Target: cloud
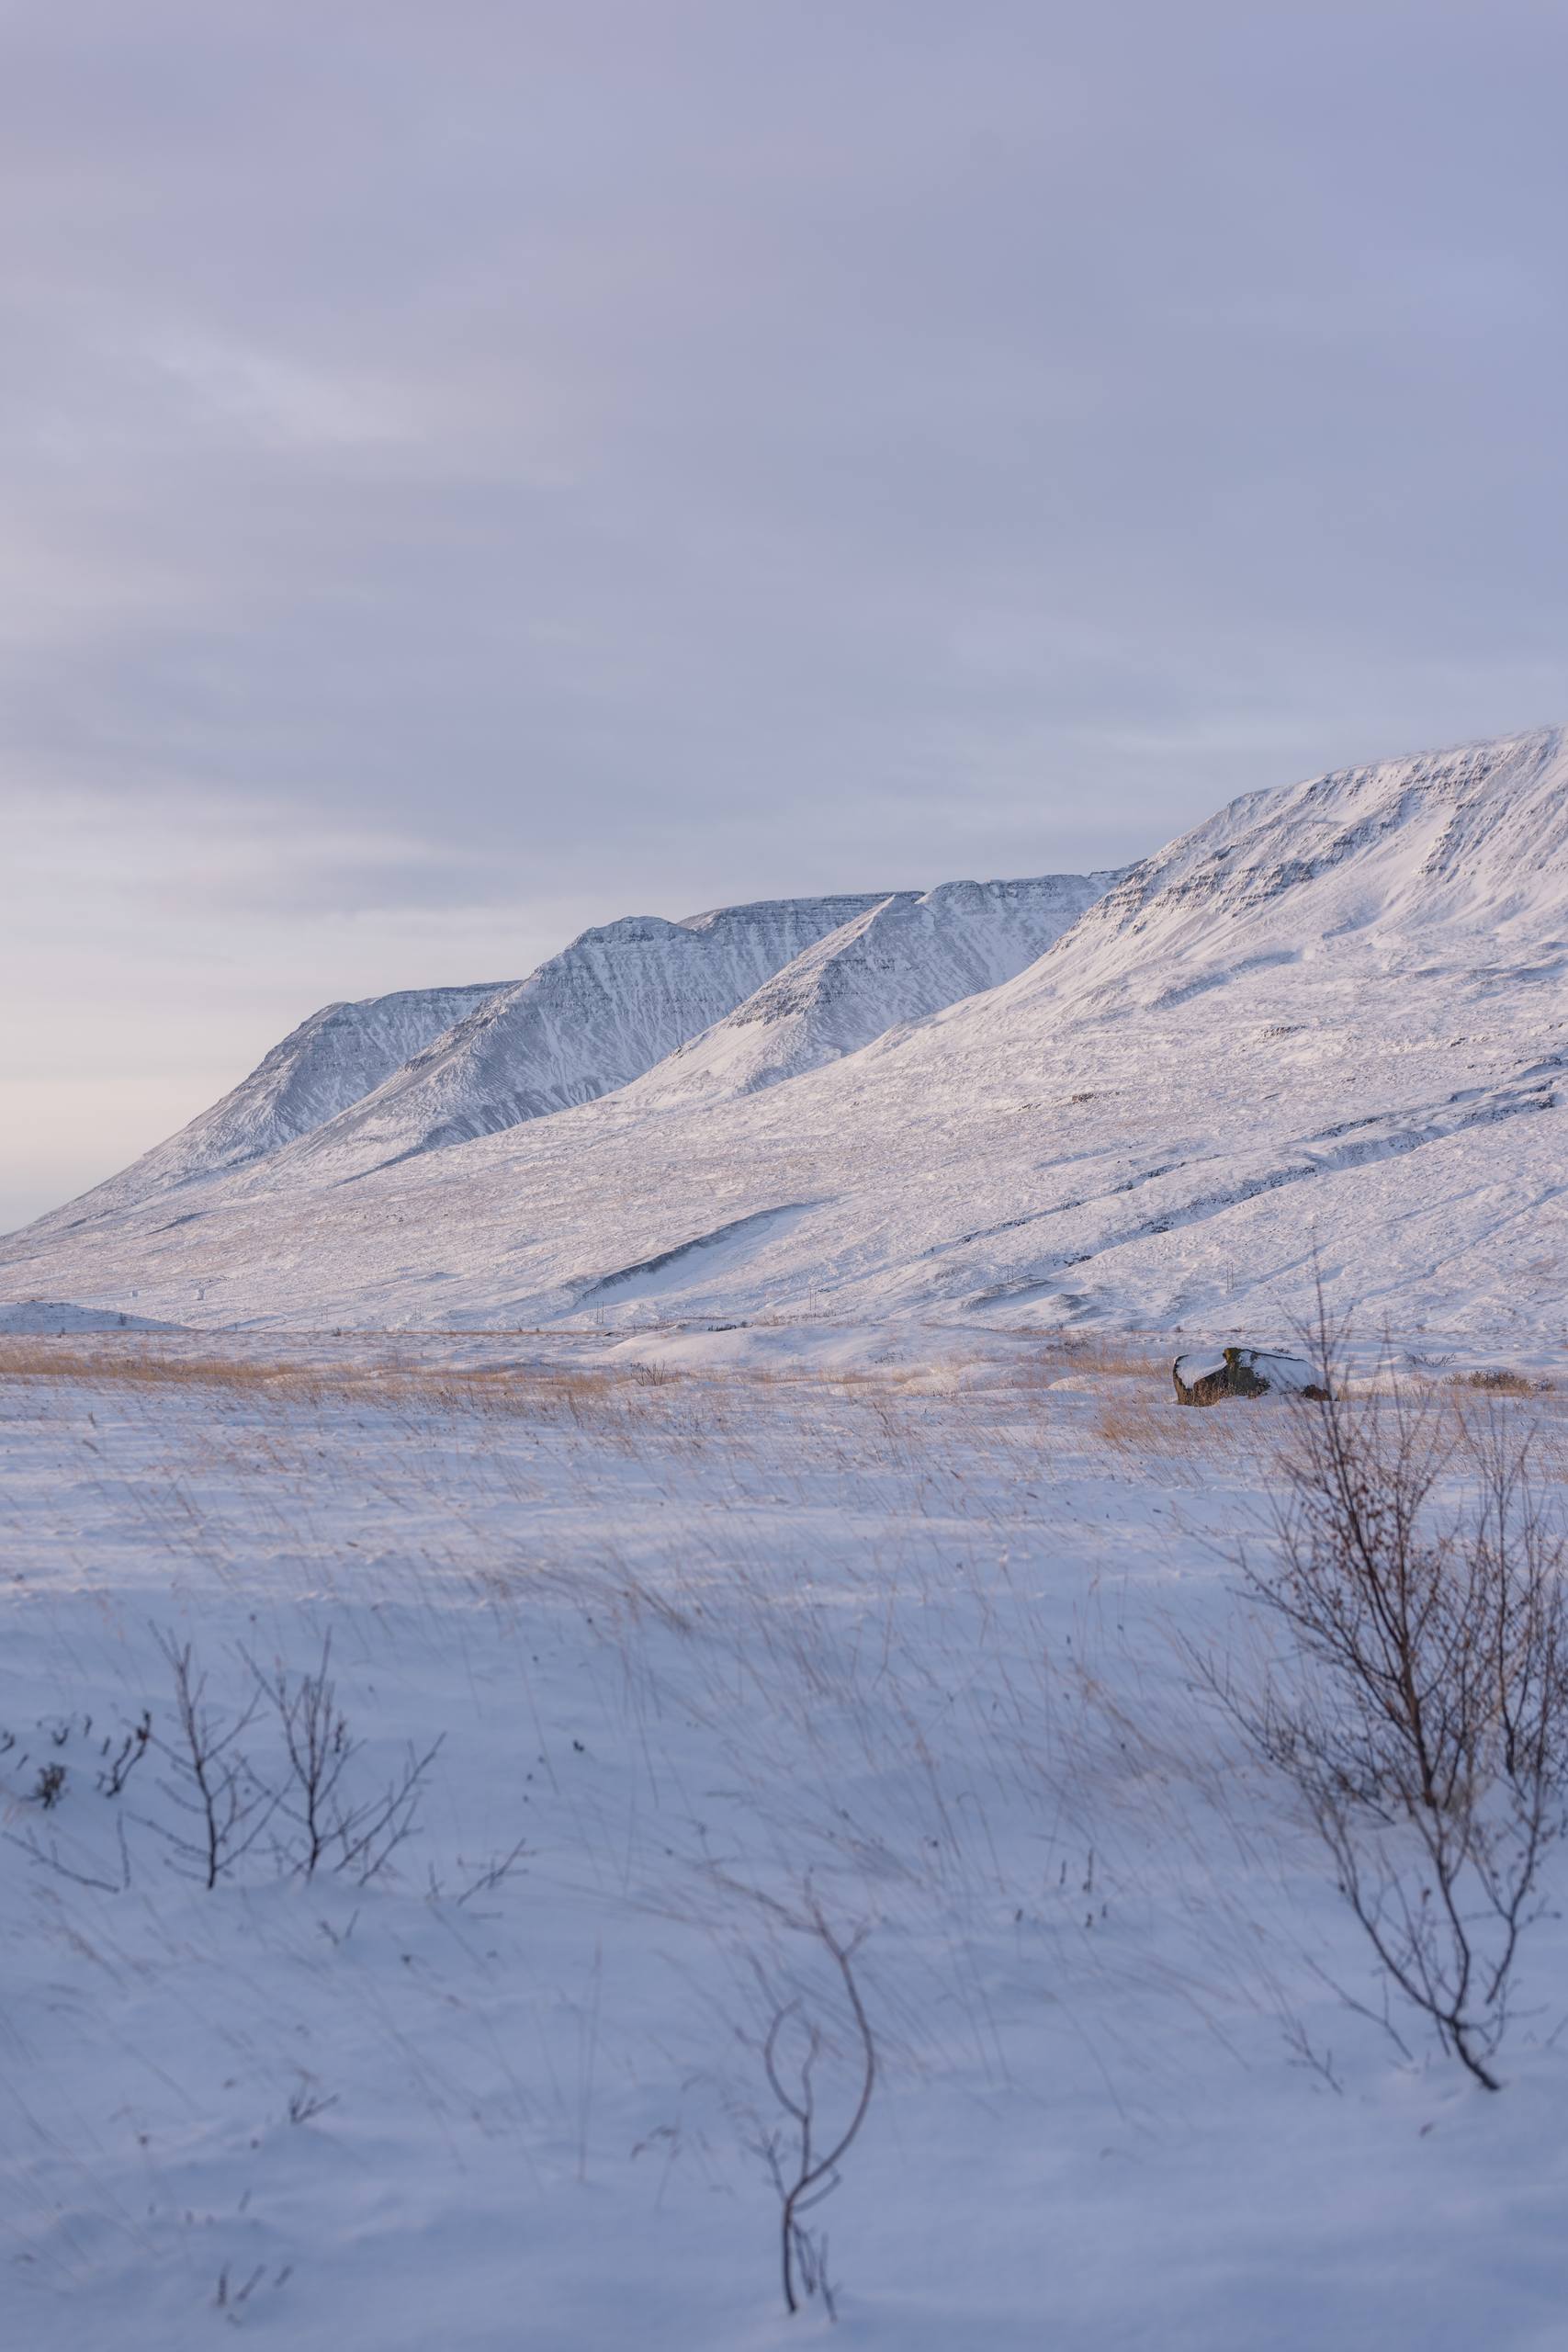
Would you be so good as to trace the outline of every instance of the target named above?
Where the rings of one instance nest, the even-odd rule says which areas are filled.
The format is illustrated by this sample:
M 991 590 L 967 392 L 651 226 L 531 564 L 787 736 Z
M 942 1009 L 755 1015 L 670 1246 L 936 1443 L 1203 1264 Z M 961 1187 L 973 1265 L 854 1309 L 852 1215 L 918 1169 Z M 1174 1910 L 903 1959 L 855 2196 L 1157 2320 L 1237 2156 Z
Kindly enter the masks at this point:
M 543 945 L 622 910 L 1129 857 L 1243 789 L 1350 760 L 1568 716 L 1561 520 L 1568 464 L 1559 414 L 1568 331 L 1559 244 L 1568 172 L 1557 116 L 1568 20 L 1527 0 L 1342 1 L 1127 0 L 1071 11 L 1024 0 L 869 0 L 851 10 L 700 0 L 423 1 L 23 2 L 6 12 L 0 117 L 0 772 L 17 793 L 90 794 L 107 841 L 161 844 L 143 886 L 186 971 L 216 954 L 205 893 L 268 922 L 298 1000 L 427 978 L 432 930 L 507 902 Z M 97 921 L 58 875 L 37 974 L 108 969 Z M 249 844 L 215 879 L 186 860 L 190 838 Z M 130 985 L 154 1056 L 164 1014 L 141 964 Z

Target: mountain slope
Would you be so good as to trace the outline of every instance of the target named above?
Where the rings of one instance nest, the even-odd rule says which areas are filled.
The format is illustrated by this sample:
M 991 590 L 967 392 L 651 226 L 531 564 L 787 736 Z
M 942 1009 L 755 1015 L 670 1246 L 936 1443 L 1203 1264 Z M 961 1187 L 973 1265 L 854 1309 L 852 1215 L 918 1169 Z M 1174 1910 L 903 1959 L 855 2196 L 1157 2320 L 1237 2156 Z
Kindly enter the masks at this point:
M 1215 988 L 1275 962 L 1306 956 L 1353 956 L 1391 968 L 1450 953 L 1467 963 L 1480 941 L 1521 941 L 1568 930 L 1568 758 L 1563 729 L 1556 729 L 1337 772 L 1281 790 L 1246 795 L 1128 874 L 1103 897 L 1073 938 L 1070 952 L 1040 967 L 1040 984 L 1106 1008 L 1169 1001 L 1171 989 Z
M 1054 944 L 1121 875 L 1109 872 L 990 883 L 953 882 L 925 894 L 899 893 L 869 909 L 807 949 L 712 1028 L 678 1049 L 639 1082 L 639 1100 L 674 1102 L 683 1095 L 744 1093 L 793 1077 L 863 1046 L 898 1025 L 917 1021 L 1019 973 Z
M 231 1091 L 125 1170 L 40 1222 L 47 1226 L 100 1217 L 192 1183 L 249 1166 L 332 1119 L 487 999 L 499 984 L 401 991 L 357 1001 L 331 1003 L 308 1018 L 269 1051 L 258 1067 Z
M 524 980 L 503 987 L 339 1118 L 321 1128 L 274 1173 L 278 1182 L 332 1180 L 511 1127 L 594 1099 L 637 1078 L 687 1039 L 720 1018 L 812 942 L 881 902 L 874 893 L 741 904 L 676 922 L 637 916 L 589 930 Z
M 0 1250 L 0 1291 L 118 1305 L 173 1320 L 535 1325 L 554 1320 L 913 1317 L 1273 1335 L 1323 1272 L 1331 1302 L 1414 1332 L 1484 1334 L 1539 1359 L 1568 1332 L 1568 754 L 1551 732 L 1334 775 L 1238 801 L 1128 875 L 1022 974 L 778 1084 L 652 1100 L 638 1087 L 368 1174 L 353 1185 L 251 1192 L 242 1177 L 211 1187 L 209 1215 L 174 1232 L 136 1208 L 90 1239 L 23 1235 Z

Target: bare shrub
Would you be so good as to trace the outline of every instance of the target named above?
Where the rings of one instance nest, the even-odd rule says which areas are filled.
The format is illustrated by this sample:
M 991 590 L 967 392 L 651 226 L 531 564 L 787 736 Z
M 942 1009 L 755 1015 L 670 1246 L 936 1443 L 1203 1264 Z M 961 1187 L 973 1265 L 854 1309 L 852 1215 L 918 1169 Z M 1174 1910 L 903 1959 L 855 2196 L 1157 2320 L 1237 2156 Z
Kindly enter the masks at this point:
M 128 1891 L 131 1883 L 131 1864 L 125 1835 L 123 1815 L 116 1820 L 118 1873 L 112 1878 L 66 1860 L 52 1839 L 46 1848 L 31 1832 L 19 1836 L 6 1832 L 7 1841 L 19 1847 L 32 1861 L 77 1884 L 112 1894 Z
M 288 1786 L 279 1800 L 279 1811 L 300 1833 L 297 1867 L 306 1879 L 312 1877 L 330 1843 L 341 1814 L 338 1788 L 358 1746 L 349 1736 L 346 1719 L 337 1706 L 334 1684 L 331 1678 L 331 1633 L 324 1636 L 319 1668 L 292 1680 L 282 1667 L 266 1675 L 251 1662 L 259 1684 L 276 1713 L 282 1733 L 288 1769 Z
M 439 1738 L 423 1754 L 411 1746 L 402 1772 L 370 1797 L 355 1797 L 349 1787 L 350 1770 L 364 1745 L 351 1735 L 331 1673 L 331 1633 L 324 1637 L 318 1667 L 295 1678 L 283 1666 L 265 1671 L 249 1659 L 259 1690 L 276 1715 L 282 1733 L 287 1775 L 276 1800 L 278 1814 L 298 1833 L 290 1858 L 299 1874 L 310 1880 L 325 1859 L 334 1871 L 350 1873 L 363 1884 L 378 1874 L 413 1829 L 426 1774 L 442 1744 Z
M 1334 1401 L 1294 1406 L 1265 1564 L 1236 1556 L 1248 1597 L 1286 1635 L 1284 1659 L 1244 1689 L 1209 1666 L 1208 1677 L 1255 1751 L 1294 1783 L 1328 1852 L 1339 1888 L 1388 1978 L 1480 2083 L 1494 2090 L 1519 1939 L 1542 1908 L 1542 1863 L 1568 1824 L 1568 1619 L 1562 1581 L 1565 1544 L 1531 1476 L 1530 1441 L 1495 1407 L 1474 1418 L 1405 1386 L 1354 1407 L 1330 1377 Z M 1461 1499 L 1445 1508 L 1438 1489 L 1457 1475 Z
M 106 1737 L 101 1747 L 103 1761 L 97 1776 L 97 1786 L 102 1794 L 118 1797 L 123 1791 L 132 1770 L 142 1760 L 152 1744 L 152 1721 L 150 1710 L 144 1709 L 136 1724 L 126 1730 L 117 1747 L 112 1735 Z
M 131 1871 L 122 1818 L 116 1822 L 118 1873 L 112 1877 L 104 1875 L 105 1866 L 90 1867 L 92 1854 L 67 1860 L 53 1838 L 44 1844 L 31 1828 L 4 1832 L 6 1841 L 18 1847 L 32 1861 L 73 1883 L 109 1893 L 122 1892 L 130 1885 Z M 42 1812 L 53 1813 L 67 1796 L 70 1771 L 64 1763 L 56 1759 L 40 1764 L 27 1798 Z M 128 1733 L 121 1750 L 111 1758 L 108 1771 L 98 1775 L 98 1788 L 106 1793 L 118 1794 L 133 1762 L 142 1751 L 138 1730 Z M 48 1726 L 51 1745 L 60 1748 L 68 1744 L 77 1719 L 69 1716 Z M 17 1747 L 14 1735 L 0 1733 L 0 1755 Z M 92 1717 L 82 1717 L 83 1736 L 92 1736 Z M 112 1736 L 102 1743 L 102 1753 L 108 1758 L 114 1746 Z M 28 1752 L 24 1751 L 17 1761 L 26 1765 Z
M 1526 1375 L 1511 1368 L 1495 1367 L 1476 1370 L 1461 1376 L 1454 1383 L 1459 1387 L 1516 1396 L 1529 1396 L 1534 1393 L 1535 1385 Z
M 160 1634 L 158 1643 L 172 1672 L 176 1729 L 173 1739 L 155 1742 L 171 1767 L 171 1777 L 158 1783 L 163 1792 L 194 1825 L 186 1832 L 150 1818 L 144 1823 L 167 1843 L 174 1866 L 200 1880 L 209 1891 L 257 1841 L 276 1809 L 278 1797 L 254 1771 L 240 1745 L 262 1703 L 258 1692 L 239 1711 L 226 1713 L 208 1703 L 206 1671 L 196 1668 L 191 1645 Z
M 762 2064 L 768 2085 L 786 2121 L 763 2134 L 758 2144 L 780 2199 L 780 2246 L 783 2292 L 788 2312 L 797 2312 L 802 2300 L 820 2296 L 829 2319 L 836 2319 L 835 2297 L 827 2269 L 827 2235 L 807 2229 L 806 2219 L 839 2185 L 840 2165 L 864 2121 L 876 2080 L 877 2051 L 852 1962 L 862 1938 L 843 1941 L 836 1936 L 814 1900 L 808 1909 L 808 1925 L 833 1962 L 842 1984 L 855 2034 L 858 2088 L 848 2121 L 824 2147 L 816 2071 L 829 2044 L 819 2021 L 807 2017 L 798 1998 L 776 2007 L 762 2044 Z M 789 2080 L 785 2078 L 784 2048 L 792 2030 L 799 2041 Z
M 300 2081 L 289 2098 L 287 2109 L 288 2119 L 291 2124 L 301 2125 L 341 2103 L 338 2094 L 325 2094 L 318 2087 L 316 2078 L 304 2070 L 300 2070 Z
M 459 1908 L 478 1895 L 494 1892 L 504 1881 L 514 1868 L 531 1850 L 525 1839 L 519 1839 L 505 1852 L 495 1856 L 473 1875 L 455 1898 Z M 438 1900 L 440 1889 L 433 1889 L 433 1893 Z

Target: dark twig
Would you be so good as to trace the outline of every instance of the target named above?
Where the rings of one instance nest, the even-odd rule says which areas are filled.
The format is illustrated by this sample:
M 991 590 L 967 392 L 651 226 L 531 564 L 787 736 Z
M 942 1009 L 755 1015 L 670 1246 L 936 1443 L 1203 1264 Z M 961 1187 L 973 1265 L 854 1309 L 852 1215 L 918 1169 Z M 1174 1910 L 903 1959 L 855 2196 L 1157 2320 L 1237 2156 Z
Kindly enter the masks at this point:
M 173 1778 L 159 1783 L 164 1794 L 195 1823 L 188 1834 L 152 1819 L 145 1823 L 170 1846 L 173 1863 L 211 1889 L 256 1842 L 276 1810 L 278 1795 L 256 1778 L 239 1745 L 260 1707 L 259 1694 L 228 1719 L 208 1704 L 206 1673 L 195 1668 L 191 1645 L 160 1634 L 158 1643 L 173 1674 L 176 1737 L 155 1742 L 170 1763 Z
M 858 2047 L 859 2088 L 849 2120 L 826 2149 L 819 2145 L 819 2112 L 815 2073 L 829 2043 L 818 2023 L 804 2023 L 800 2000 L 786 2002 L 774 2011 L 761 2052 L 765 2077 L 788 2125 L 764 2136 L 759 2144 L 781 2201 L 780 2253 L 783 2292 L 787 2310 L 795 2314 L 802 2300 L 820 2295 L 830 2320 L 837 2316 L 833 2291 L 827 2270 L 827 2237 L 806 2229 L 803 2220 L 839 2186 L 839 2167 L 864 2122 L 878 2074 L 876 2046 L 852 1964 L 863 1936 L 843 1941 L 831 1929 L 818 1903 L 808 1899 L 807 1923 L 835 1965 L 847 2000 Z M 786 2030 L 796 2018 L 805 2024 L 805 2046 L 792 2084 L 785 2076 L 780 2049 Z

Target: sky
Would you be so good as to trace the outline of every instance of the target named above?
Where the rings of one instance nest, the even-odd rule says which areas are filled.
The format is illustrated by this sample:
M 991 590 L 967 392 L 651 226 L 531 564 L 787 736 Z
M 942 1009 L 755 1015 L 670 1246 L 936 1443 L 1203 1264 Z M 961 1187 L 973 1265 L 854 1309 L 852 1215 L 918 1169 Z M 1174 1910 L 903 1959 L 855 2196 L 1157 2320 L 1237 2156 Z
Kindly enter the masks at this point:
M 1568 379 L 1568 13 L 1557 0 L 135 0 L 0 1 L 0 1229 L 82 1191 L 203 1108 L 319 1003 L 406 986 L 518 977 L 591 922 L 772 896 L 1085 868 L 1149 852 L 1236 793 L 1359 761 L 1568 718 L 1562 384 Z

